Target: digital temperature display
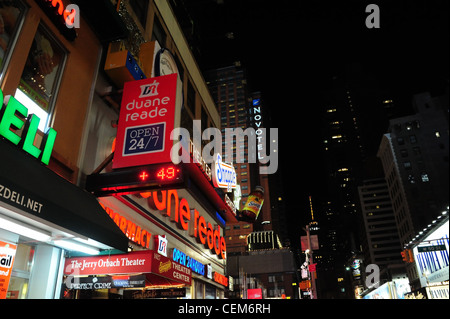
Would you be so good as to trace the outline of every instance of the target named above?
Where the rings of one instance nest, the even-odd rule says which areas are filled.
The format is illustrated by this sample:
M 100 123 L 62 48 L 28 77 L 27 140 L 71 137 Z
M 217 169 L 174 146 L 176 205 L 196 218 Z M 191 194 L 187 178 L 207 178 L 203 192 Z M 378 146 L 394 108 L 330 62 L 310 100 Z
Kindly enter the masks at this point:
M 164 167 L 160 169 L 156 172 L 155 178 L 160 180 L 161 181 L 166 181 L 175 180 L 179 177 L 180 169 L 176 167 L 172 166 L 168 166 L 170 167 Z M 144 170 L 140 172 L 139 177 L 142 181 L 147 181 L 150 177 L 146 170 Z
M 184 177 L 182 167 L 168 162 L 167 164 L 149 165 L 116 170 L 106 173 L 88 175 L 86 183 L 86 189 L 98 196 L 112 194 L 138 192 L 156 188 L 160 188 L 165 186 L 175 188 L 184 184 Z

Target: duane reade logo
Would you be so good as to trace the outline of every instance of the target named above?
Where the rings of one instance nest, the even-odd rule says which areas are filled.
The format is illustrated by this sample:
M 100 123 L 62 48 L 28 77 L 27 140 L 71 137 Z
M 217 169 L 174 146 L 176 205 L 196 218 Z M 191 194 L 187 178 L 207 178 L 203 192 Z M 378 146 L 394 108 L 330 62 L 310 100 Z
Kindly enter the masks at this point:
M 139 96 L 139 98 L 146 97 L 154 96 L 158 95 L 158 91 L 157 90 L 159 84 L 160 83 L 155 80 L 152 83 L 140 86 L 141 92 L 141 93 Z
M 269 128 L 270 133 L 268 136 L 266 128 L 260 128 L 256 131 L 254 128 L 250 127 L 244 130 L 240 127 L 234 128 L 225 128 L 225 138 L 223 138 L 220 128 L 208 128 L 201 132 L 201 120 L 193 120 L 193 137 L 191 138 L 189 131 L 185 128 L 176 128 L 171 132 L 170 139 L 175 141 L 171 151 L 171 159 L 174 164 L 185 163 L 191 163 L 190 148 L 191 140 L 197 150 L 201 150 L 202 141 L 211 141 L 202 148 L 201 156 L 194 156 L 193 163 L 199 163 L 197 159 L 199 157 L 207 164 L 213 164 L 216 160 L 215 154 L 222 154 L 222 142 L 225 141 L 225 157 L 220 161 L 230 163 L 260 163 L 259 170 L 260 174 L 275 174 L 278 168 L 278 128 Z M 245 152 L 236 152 L 236 158 L 232 149 L 243 150 L 247 147 L 247 157 L 244 156 Z M 267 146 L 265 147 L 258 147 L 259 144 Z M 247 146 L 244 144 L 247 139 Z M 267 144 L 266 141 L 273 141 Z

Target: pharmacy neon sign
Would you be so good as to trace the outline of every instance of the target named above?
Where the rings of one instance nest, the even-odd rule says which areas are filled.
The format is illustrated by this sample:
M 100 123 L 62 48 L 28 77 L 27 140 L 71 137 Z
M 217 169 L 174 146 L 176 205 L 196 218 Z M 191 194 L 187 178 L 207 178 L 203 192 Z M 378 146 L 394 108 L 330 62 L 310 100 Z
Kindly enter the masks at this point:
M 171 222 L 176 223 L 177 227 L 188 232 L 190 236 L 195 238 L 197 242 L 201 244 L 208 249 L 220 259 L 226 259 L 226 245 L 225 238 L 220 234 L 221 230 L 220 225 L 214 225 L 206 221 L 204 217 L 195 209 L 191 210 L 188 201 L 184 198 L 179 197 L 177 190 L 160 190 L 151 192 L 144 193 L 150 207 L 159 211 L 162 215 L 170 217 Z
M 0 89 L 0 136 L 5 138 L 45 164 L 48 165 L 54 145 L 57 133 L 53 128 L 49 128 L 43 137 L 39 147 L 35 146 L 34 142 L 36 139 L 40 119 L 34 114 L 28 114 L 28 109 L 12 96 L 9 95 L 5 97 Z M 21 130 L 23 129 L 21 136 L 17 135 L 17 131 Z M 22 118 L 21 117 L 25 118 L 25 122 Z

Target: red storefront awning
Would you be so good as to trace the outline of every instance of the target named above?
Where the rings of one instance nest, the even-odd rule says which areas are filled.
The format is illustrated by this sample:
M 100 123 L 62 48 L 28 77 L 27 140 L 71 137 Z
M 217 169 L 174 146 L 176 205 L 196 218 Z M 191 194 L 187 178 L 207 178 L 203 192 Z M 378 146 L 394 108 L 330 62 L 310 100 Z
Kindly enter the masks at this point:
M 191 269 L 184 266 L 151 250 L 144 251 L 138 251 L 125 254 L 96 256 L 67 258 L 65 262 L 64 275 L 69 276 L 104 275 L 131 274 L 146 274 L 146 285 L 155 287 L 187 285 L 191 285 Z

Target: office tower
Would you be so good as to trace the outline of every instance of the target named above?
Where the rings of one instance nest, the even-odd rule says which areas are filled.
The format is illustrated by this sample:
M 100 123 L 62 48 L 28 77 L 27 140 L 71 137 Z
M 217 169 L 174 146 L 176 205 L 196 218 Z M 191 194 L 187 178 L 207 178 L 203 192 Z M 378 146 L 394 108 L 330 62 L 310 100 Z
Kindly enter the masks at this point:
M 376 153 L 376 145 L 387 127 L 387 117 L 396 112 L 396 106 L 386 93 L 382 91 L 374 80 L 368 75 L 363 73 L 357 64 L 345 66 L 342 72 L 333 77 L 328 88 L 324 88 L 320 97 L 321 108 L 320 116 L 322 120 L 320 128 L 321 132 L 324 167 L 326 174 L 318 203 L 320 203 L 321 222 L 320 239 L 323 261 L 319 266 L 319 274 L 323 271 L 322 283 L 325 291 L 335 289 L 334 296 L 354 298 L 352 286 L 347 285 L 345 270 L 338 265 L 347 263 L 350 257 L 361 250 L 364 243 L 364 235 L 358 189 L 364 179 L 365 166 L 369 158 Z M 335 287 L 329 283 L 338 280 L 339 284 Z
M 384 135 L 379 148 L 378 155 L 382 161 L 385 177 L 388 184 L 401 244 L 402 248 L 414 241 L 416 235 L 428 227 L 437 216 L 448 207 L 449 178 L 448 153 L 449 142 L 448 137 L 448 121 L 446 117 L 448 110 L 448 105 L 443 105 L 440 98 L 434 98 L 428 93 L 414 95 L 413 104 L 416 114 L 391 120 L 388 133 Z M 415 267 L 410 264 L 407 269 L 409 278 L 412 285 L 418 277 Z
M 401 257 L 401 247 L 395 222 L 394 214 L 387 184 L 383 177 L 382 178 L 368 179 L 363 181 L 363 185 L 358 187 L 362 213 L 368 245 L 364 256 L 365 264 L 377 264 L 382 270 L 389 265 L 398 264 L 402 264 Z
M 257 179 L 255 172 L 254 164 L 248 163 L 248 140 L 246 139 L 237 141 L 233 139 L 232 144 L 226 144 L 225 137 L 225 132 L 226 128 L 239 128 L 245 130 L 248 126 L 248 106 L 250 97 L 247 86 L 247 82 L 244 70 L 235 65 L 218 69 L 206 72 L 205 76 L 209 89 L 219 111 L 221 120 L 222 144 L 222 153 L 225 161 L 231 160 L 226 157 L 227 151 L 232 150 L 232 159 L 237 175 L 237 183 L 239 184 L 241 192 L 241 199 L 236 209 L 242 209 L 249 194 L 252 188 L 256 185 Z M 226 236 L 228 251 L 229 253 L 240 252 L 245 252 L 247 245 L 247 237 L 253 230 L 253 225 L 244 222 L 240 222 L 232 225 L 227 225 L 226 230 L 227 236 Z M 236 163 L 237 154 L 244 158 L 243 163 Z

